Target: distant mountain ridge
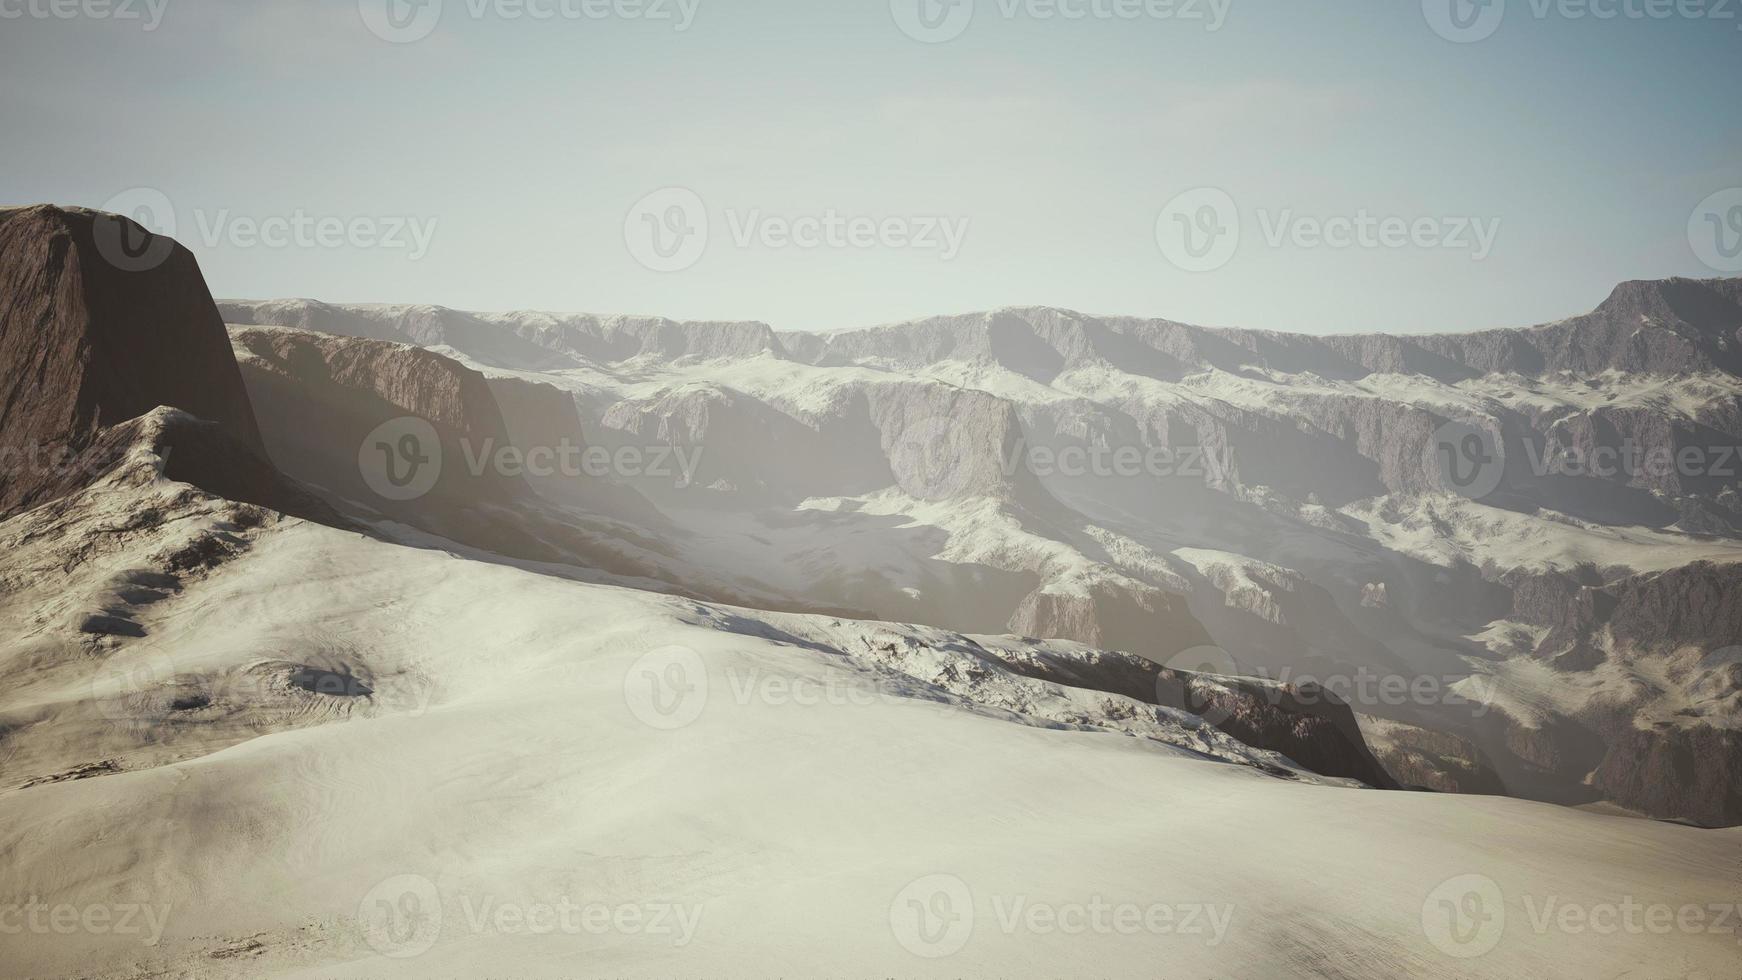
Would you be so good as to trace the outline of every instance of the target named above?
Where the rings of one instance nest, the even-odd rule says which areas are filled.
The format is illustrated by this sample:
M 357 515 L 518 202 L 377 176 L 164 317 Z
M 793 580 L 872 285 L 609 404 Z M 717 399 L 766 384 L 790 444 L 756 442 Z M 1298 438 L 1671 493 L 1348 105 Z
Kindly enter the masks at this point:
M 530 312 L 468 313 L 429 306 L 340 306 L 301 300 L 221 303 L 227 323 L 274 325 L 421 344 L 495 378 L 542 381 L 569 394 L 588 442 L 608 449 L 675 445 L 701 458 L 693 485 L 625 478 L 671 525 L 655 534 L 694 581 L 734 581 L 745 590 L 966 632 L 1029 634 L 1129 650 L 1164 663 L 1212 643 L 1235 671 L 1360 683 L 1363 676 L 1430 682 L 1437 693 L 1393 703 L 1371 691 L 1353 707 L 1371 721 L 1381 758 L 1412 781 L 1578 803 L 1602 798 L 1649 813 L 1711 823 L 1742 823 L 1731 673 L 1708 662 L 1725 627 L 1697 597 L 1737 581 L 1742 564 L 1742 483 L 1723 461 L 1742 441 L 1742 279 L 1623 282 L 1592 312 L 1544 325 L 1456 334 L 1307 336 L 1025 306 L 828 333 L 777 333 L 764 324 Z M 1474 488 L 1452 485 L 1436 450 L 1471 451 L 1489 479 Z M 1112 462 L 1119 453 L 1152 469 L 1072 472 L 1058 460 Z M 1622 625 L 1661 622 L 1657 635 Z
M 1361 333 L 1317 335 L 1228 327 L 1202 327 L 1160 318 L 1090 315 L 1059 307 L 1012 307 L 828 332 L 778 331 L 759 321 L 679 321 L 653 316 L 537 312 L 477 313 L 426 305 L 332 305 L 313 300 L 220 301 L 228 323 L 290 326 L 460 349 L 481 343 L 506 355 L 536 351 L 615 363 L 640 357 L 746 357 L 762 353 L 827 367 L 876 357 L 899 367 L 953 357 L 987 357 L 1037 369 L 1075 365 L 1096 356 L 1121 363 L 1137 354 L 1137 367 L 1164 374 L 1192 368 L 1257 368 L 1343 379 L 1375 373 L 1420 373 L 1448 381 L 1477 374 L 1625 371 L 1640 373 L 1742 372 L 1742 278 L 1624 281 L 1592 312 L 1534 326 L 1426 334 Z M 503 341 L 504 332 L 528 346 Z

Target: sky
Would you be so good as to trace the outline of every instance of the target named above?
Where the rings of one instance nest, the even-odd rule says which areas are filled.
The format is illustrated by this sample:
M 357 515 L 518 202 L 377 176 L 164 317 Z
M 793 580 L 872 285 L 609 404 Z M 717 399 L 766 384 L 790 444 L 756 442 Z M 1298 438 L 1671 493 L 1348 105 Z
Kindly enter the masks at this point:
M 1589 310 L 1623 279 L 1742 274 L 1742 2 L 1730 0 L 1297 0 L 57 0 L 0 0 L 0 204 L 51 202 L 126 211 L 194 249 L 215 295 L 759 320 L 781 329 L 831 329 L 1028 304 L 1289 331 L 1412 333 L 1535 324 Z

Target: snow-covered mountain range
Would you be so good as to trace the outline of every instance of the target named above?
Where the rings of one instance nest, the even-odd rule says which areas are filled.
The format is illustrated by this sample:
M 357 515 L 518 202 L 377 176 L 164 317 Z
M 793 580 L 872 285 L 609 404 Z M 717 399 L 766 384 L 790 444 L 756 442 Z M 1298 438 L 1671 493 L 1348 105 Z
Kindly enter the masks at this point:
M 545 501 L 587 517 L 548 519 L 591 535 L 571 553 L 707 598 L 1079 642 L 1278 680 L 1315 680 L 1354 705 L 1394 775 L 1402 782 L 1576 803 L 1604 801 L 1655 816 L 1726 825 L 1742 821 L 1742 759 L 1736 739 L 1742 663 L 1742 279 L 1624 283 L 1592 313 L 1539 327 L 1455 335 L 1313 337 L 1036 309 L 1011 309 L 828 334 L 778 333 L 763 325 L 537 313 L 475 314 L 430 307 L 338 307 L 305 300 L 221 303 L 252 395 L 286 399 L 286 434 L 266 440 L 276 460 L 307 422 L 284 383 L 293 356 L 334 366 L 361 348 L 385 360 L 443 354 L 479 393 L 495 390 L 505 426 L 497 447 L 587 446 L 608 465 L 528 478 Z M 368 427 L 352 427 L 327 465 L 285 463 L 290 473 L 324 486 Z M 476 460 L 482 440 L 449 440 L 447 465 Z M 351 487 L 344 497 L 378 507 L 373 494 Z M 465 539 L 441 518 L 421 527 Z
M 819 336 L 738 324 L 211 299 L 191 253 L 111 215 L 37 206 L 0 211 L 0 624 L 0 961 L 16 976 L 1017 976 L 1286 976 L 1582 976 L 1664 968 L 1719 977 L 1735 963 L 1739 708 L 1738 487 L 1719 456 L 1742 440 L 1742 286 L 1736 281 L 1627 283 L 1593 314 L 1538 328 L 1443 337 L 1310 338 L 1024 308 Z M 112 236 L 146 244 L 151 263 L 115 263 Z

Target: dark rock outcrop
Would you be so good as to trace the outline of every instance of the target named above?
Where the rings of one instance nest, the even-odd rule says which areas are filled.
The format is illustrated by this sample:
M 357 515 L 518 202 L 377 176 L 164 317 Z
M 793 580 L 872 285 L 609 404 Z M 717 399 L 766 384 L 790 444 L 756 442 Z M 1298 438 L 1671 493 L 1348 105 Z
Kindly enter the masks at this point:
M 96 482 L 141 449 L 158 457 L 151 472 L 219 496 L 338 526 L 349 526 L 335 511 L 271 465 L 222 322 L 192 254 L 171 239 L 152 235 L 125 217 L 84 210 L 37 206 L 0 211 L 0 430 L 0 519 L 63 499 Z
M 976 647 L 977 651 L 1020 674 L 1063 685 L 1119 695 L 1151 705 L 1178 709 L 1202 716 L 1210 724 L 1247 745 L 1280 753 L 1306 768 L 1326 776 L 1353 778 L 1376 788 L 1394 789 L 1399 787 L 1367 747 L 1352 709 L 1330 692 L 1316 686 L 1309 689 L 1259 680 L 1174 670 L 1137 655 L 1115 651 L 1053 651 L 1042 648 Z
M 82 487 L 102 466 L 101 435 L 107 429 L 168 405 L 220 427 L 240 452 L 261 451 L 261 437 L 218 313 L 192 254 L 172 240 L 152 235 L 126 218 L 79 209 L 38 206 L 0 211 L 0 397 L 0 443 L 9 457 L 0 473 L 0 518 Z M 143 251 L 117 252 L 128 243 Z
M 1398 788 L 1366 745 L 1352 710 L 1331 692 L 1316 685 L 1280 684 L 1261 680 L 1175 671 L 1164 668 L 1158 678 L 1159 703 L 1203 715 L 1220 729 L 1247 744 L 1277 751 L 1320 774 L 1353 778 L 1379 788 Z

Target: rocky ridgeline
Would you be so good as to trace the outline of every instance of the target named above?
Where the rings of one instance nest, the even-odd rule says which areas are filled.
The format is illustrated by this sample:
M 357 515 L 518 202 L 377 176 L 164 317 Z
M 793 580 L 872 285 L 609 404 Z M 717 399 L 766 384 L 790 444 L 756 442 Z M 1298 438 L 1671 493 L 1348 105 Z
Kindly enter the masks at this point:
M 1588 376 L 1611 370 L 1636 374 L 1682 374 L 1715 371 L 1742 375 L 1742 287 L 1737 280 L 1669 280 L 1624 282 L 1593 312 L 1546 325 L 1455 334 L 1309 336 L 1258 330 L 1198 327 L 1167 320 L 1095 316 L 1049 307 L 1012 308 L 829 333 L 776 332 L 762 322 L 680 321 L 651 317 L 526 312 L 478 314 L 431 306 L 334 306 L 311 300 L 227 301 L 222 304 L 227 323 L 287 326 L 478 352 L 510 359 L 518 353 L 536 361 L 565 356 L 609 364 L 647 357 L 654 360 L 740 358 L 764 354 L 824 366 L 874 362 L 894 368 L 920 369 L 940 361 L 986 359 L 1043 382 L 1063 371 L 1095 363 L 1112 364 L 1129 373 L 1170 381 L 1210 367 L 1234 374 L 1253 369 L 1344 380 L 1375 374 L 1420 374 L 1448 383 L 1494 373 L 1538 377 L 1564 372 Z
M 765 351 L 784 352 L 780 341 L 768 325 L 748 322 L 681 322 L 655 317 L 520 312 L 502 315 L 477 314 L 426 305 L 335 306 L 311 300 L 279 300 L 271 301 L 224 301 L 225 320 L 231 324 L 284 326 L 433 347 L 448 346 L 496 366 L 544 367 L 571 366 L 584 360 L 614 363 L 643 357 L 655 359 L 749 357 Z
M 173 240 L 151 234 L 127 218 L 86 210 L 38 206 L 0 210 L 0 401 L 0 447 L 6 458 L 0 469 L 0 517 L 10 516 L 82 490 L 121 463 L 140 444 L 157 455 L 165 474 L 218 494 L 307 516 L 334 517 L 301 488 L 279 477 L 266 461 L 261 436 L 219 314 L 192 254 Z
M 1727 621 L 1706 622 L 1742 551 L 1742 359 L 1742 280 L 1624 282 L 1593 312 L 1542 326 L 1451 335 L 1314 337 L 1021 307 L 833 333 L 774 333 L 764 325 L 535 313 L 471 314 L 426 307 L 331 307 L 300 301 L 225 305 L 227 318 L 450 346 L 484 367 L 521 372 L 577 367 L 576 401 L 589 437 L 602 446 L 667 444 L 705 451 L 692 486 L 636 486 L 661 508 L 728 514 L 727 526 L 768 527 L 806 543 L 784 549 L 749 531 L 739 546 L 802 569 L 801 584 L 770 588 L 795 597 L 973 632 L 1009 632 L 1120 647 L 1157 659 L 1205 641 L 1229 648 L 1243 669 L 1454 680 L 1497 656 L 1528 656 L 1592 688 L 1637 656 L 1653 661 L 1638 676 L 1681 685 L 1678 657 L 1726 643 Z M 1652 814 L 1720 823 L 1742 819 L 1719 804 L 1739 753 L 1711 710 L 1664 725 L 1647 713 L 1670 695 L 1643 681 L 1589 709 L 1534 723 L 1460 704 L 1358 705 L 1392 722 L 1399 781 L 1442 788 L 1492 789 L 1575 803 L 1606 797 Z M 1160 449 L 1209 461 L 1197 471 L 1131 479 L 1034 473 L 1023 454 L 1103 447 Z M 1453 424 L 1488 433 L 1497 478 L 1487 491 L 1453 494 L 1436 462 L 1436 441 Z M 1620 541 L 1643 541 L 1655 548 L 1718 556 L 1710 566 L 1642 573 L 1681 560 L 1659 553 L 1636 567 Z M 1505 619 L 1546 630 L 1548 638 L 1507 653 L 1479 638 Z M 1176 547 L 1229 554 L 1220 564 L 1181 560 Z M 1724 674 L 1691 679 L 1728 698 Z

